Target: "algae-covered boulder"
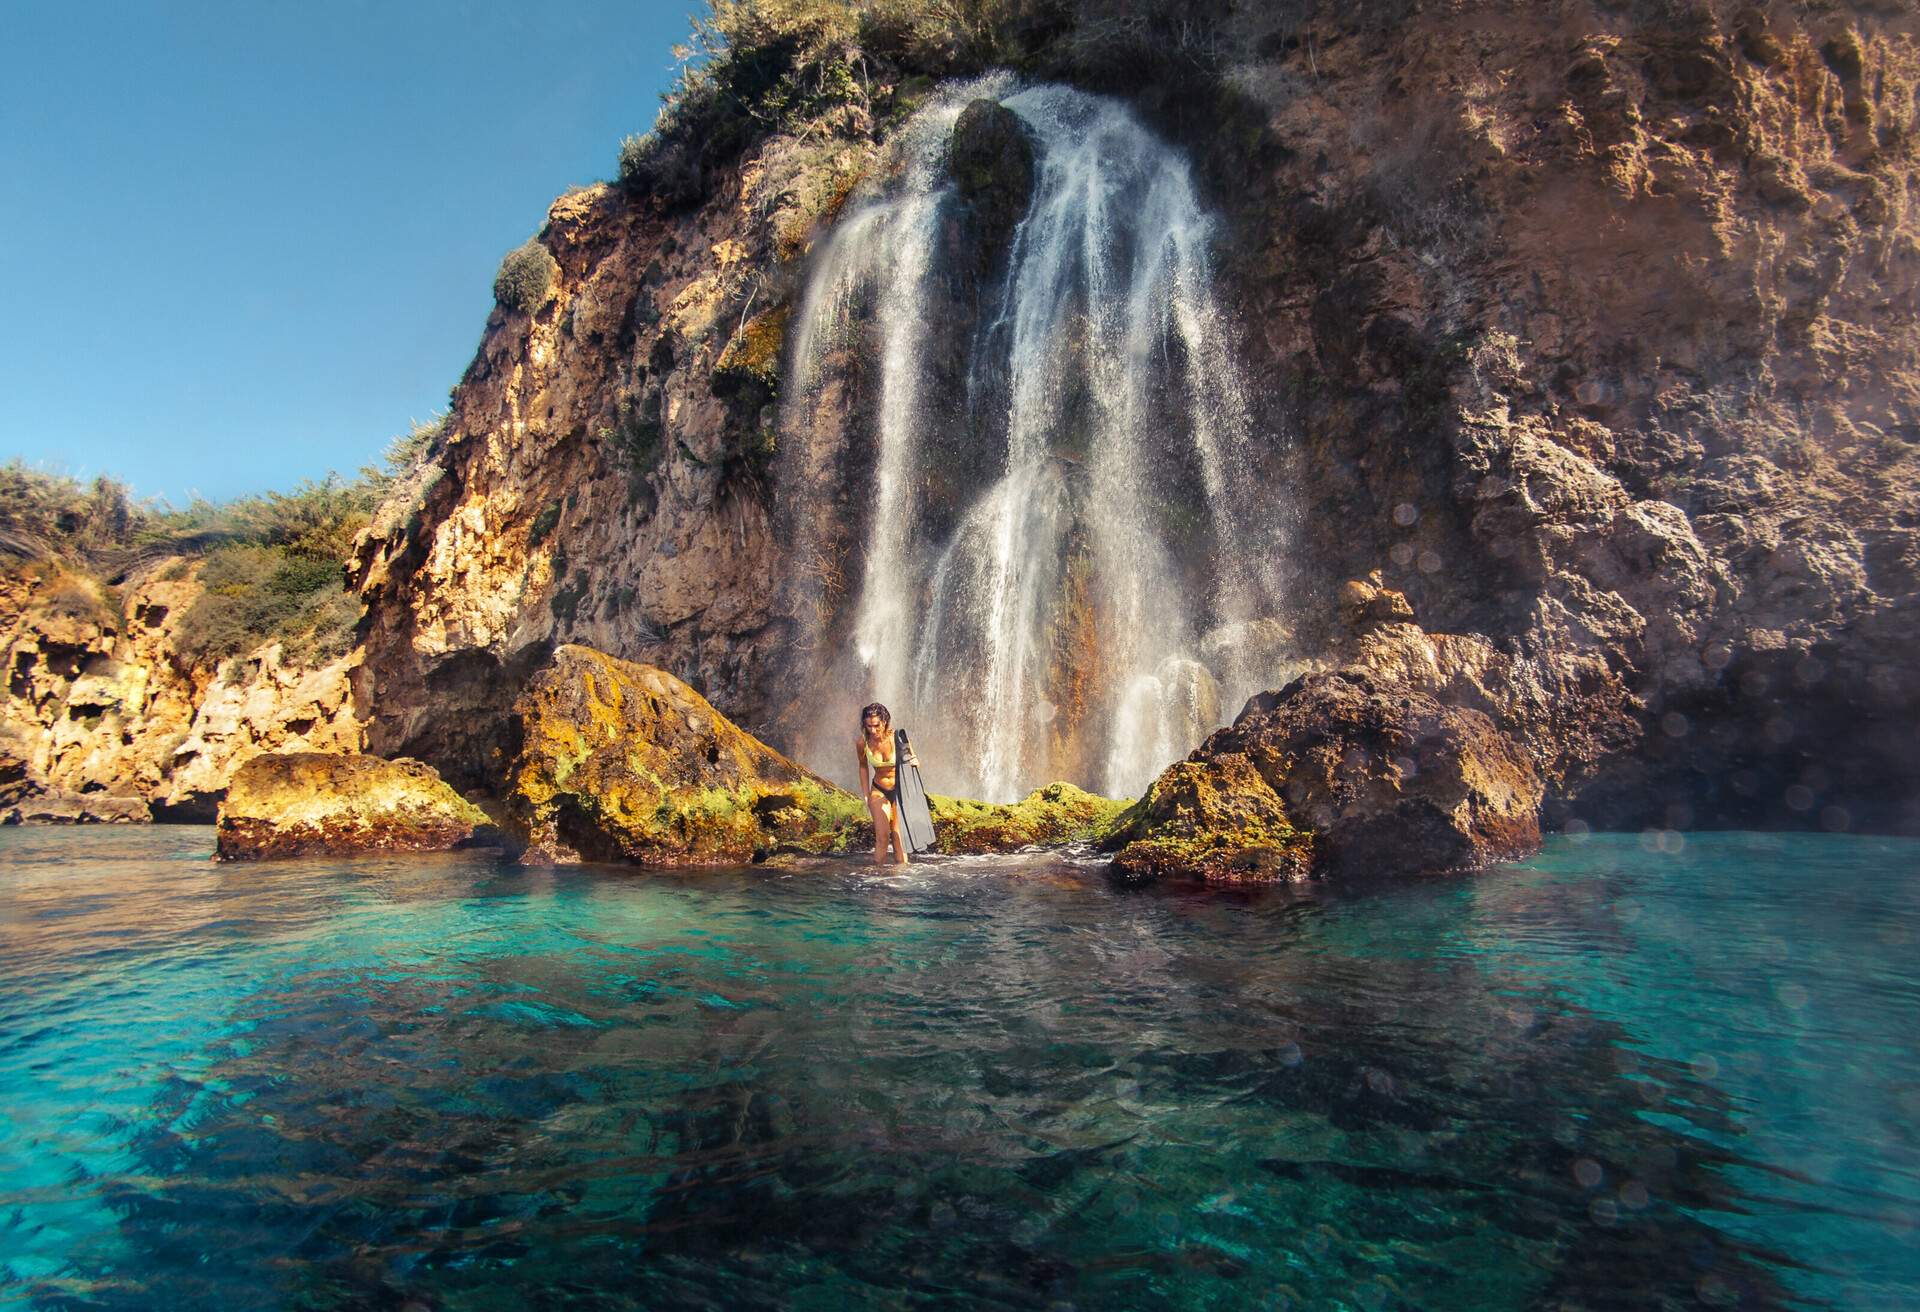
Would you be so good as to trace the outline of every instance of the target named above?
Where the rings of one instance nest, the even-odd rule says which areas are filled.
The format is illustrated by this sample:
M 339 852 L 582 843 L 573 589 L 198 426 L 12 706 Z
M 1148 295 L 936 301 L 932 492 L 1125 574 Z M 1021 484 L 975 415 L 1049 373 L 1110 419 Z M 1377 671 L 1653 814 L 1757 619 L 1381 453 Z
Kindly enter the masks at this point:
M 513 710 L 519 745 L 507 782 L 508 818 L 526 844 L 525 862 L 540 863 L 594 860 L 680 866 L 748 863 L 780 851 L 818 853 L 846 847 L 866 813 L 858 799 L 806 770 L 734 725 L 689 686 L 660 669 L 617 659 L 581 645 L 561 646 L 523 692 Z
M 1033 846 L 1049 847 L 1104 838 L 1130 803 L 1088 793 L 1068 783 L 1057 782 L 1039 788 L 1017 803 L 997 804 L 933 795 L 928 799 L 936 828 L 935 851 L 954 854 L 1006 853 Z
M 362 852 L 441 850 L 498 840 L 487 814 L 458 795 L 426 764 L 410 759 L 387 760 L 369 755 L 299 752 L 256 755 L 236 771 L 218 811 L 215 856 L 223 861 Z
M 1479 712 L 1445 705 L 1426 693 L 1352 671 L 1307 675 L 1281 690 L 1255 697 L 1232 726 L 1214 733 L 1188 758 L 1162 773 L 1110 841 L 1117 875 L 1132 882 L 1175 877 L 1220 882 L 1257 882 L 1373 873 L 1398 874 L 1480 866 L 1537 848 L 1542 784 L 1527 755 Z

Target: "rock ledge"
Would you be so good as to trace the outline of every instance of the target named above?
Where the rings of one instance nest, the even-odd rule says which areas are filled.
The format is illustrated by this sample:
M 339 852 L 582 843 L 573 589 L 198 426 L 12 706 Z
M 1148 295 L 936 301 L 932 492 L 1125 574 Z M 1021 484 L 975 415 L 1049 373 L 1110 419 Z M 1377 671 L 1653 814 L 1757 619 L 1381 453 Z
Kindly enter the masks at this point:
M 498 837 L 485 813 L 462 798 L 427 765 L 411 759 L 386 760 L 363 754 L 302 753 L 266 754 L 249 760 L 235 775 L 218 813 L 215 857 L 227 861 L 382 851 L 440 850 L 488 842 Z

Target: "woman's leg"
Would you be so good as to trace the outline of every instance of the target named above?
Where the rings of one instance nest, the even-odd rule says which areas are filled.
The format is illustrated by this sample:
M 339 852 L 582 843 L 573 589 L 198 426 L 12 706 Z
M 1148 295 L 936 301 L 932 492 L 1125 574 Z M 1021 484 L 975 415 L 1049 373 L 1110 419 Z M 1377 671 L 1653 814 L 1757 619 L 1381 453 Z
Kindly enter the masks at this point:
M 904 824 L 898 806 L 890 804 L 889 811 L 896 864 L 908 864 L 910 860 L 909 850 L 904 833 Z
M 886 796 L 880 789 L 873 788 L 868 791 L 867 802 L 872 819 L 875 839 L 873 858 L 874 864 L 881 864 L 885 862 L 892 823 L 892 819 Z

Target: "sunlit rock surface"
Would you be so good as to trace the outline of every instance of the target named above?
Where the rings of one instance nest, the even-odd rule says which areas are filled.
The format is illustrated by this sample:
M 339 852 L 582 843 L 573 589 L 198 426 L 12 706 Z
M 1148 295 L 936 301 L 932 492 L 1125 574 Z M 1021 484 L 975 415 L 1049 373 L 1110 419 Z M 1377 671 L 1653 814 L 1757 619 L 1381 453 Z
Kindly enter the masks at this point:
M 117 590 L 46 564 L 0 572 L 0 653 L 9 675 L 0 695 L 0 805 L 29 821 L 63 814 L 210 821 L 234 771 L 252 756 L 271 751 L 356 751 L 364 738 L 352 703 L 351 674 L 361 658 L 357 650 L 314 669 L 289 660 L 277 642 L 215 663 L 195 662 L 181 653 L 180 622 L 202 593 L 193 564 L 163 557 L 139 567 Z
M 1198 879 L 1210 882 L 1261 882 L 1316 877 L 1396 875 L 1479 867 L 1537 848 L 1542 784 L 1528 756 L 1478 711 L 1449 706 L 1407 685 L 1381 682 L 1361 672 L 1310 674 L 1284 689 L 1254 698 L 1231 727 L 1215 733 L 1188 759 L 1164 771 L 1130 817 L 1114 862 L 1117 874 L 1128 880 Z
M 448 849 L 498 839 L 486 814 L 460 796 L 423 763 L 409 759 L 389 760 L 358 754 L 299 752 L 255 755 L 237 770 L 220 806 L 216 829 L 216 856 L 223 861 L 380 851 L 418 851 Z
M 80 824 L 146 822 L 152 818 L 148 805 L 140 799 L 101 793 L 78 793 L 55 790 L 34 793 L 8 805 L 0 805 L 0 824 Z M 5 759 L 0 757 L 0 767 L 4 767 Z
M 513 708 L 519 747 L 508 774 L 506 809 L 530 864 L 598 860 L 675 866 L 744 864 L 780 852 L 821 852 L 846 844 L 867 812 L 859 800 L 782 756 L 733 724 L 687 684 L 656 668 L 623 661 L 585 647 L 568 644 L 536 673 Z

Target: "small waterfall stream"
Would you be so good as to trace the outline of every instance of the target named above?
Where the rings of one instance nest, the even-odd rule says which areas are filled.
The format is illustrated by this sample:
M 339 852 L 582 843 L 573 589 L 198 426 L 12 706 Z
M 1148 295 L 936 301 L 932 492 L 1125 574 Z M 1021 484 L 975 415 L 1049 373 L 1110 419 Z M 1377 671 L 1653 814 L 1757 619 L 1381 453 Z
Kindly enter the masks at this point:
M 816 256 L 792 344 L 790 397 L 815 387 L 833 351 L 851 349 L 871 382 L 872 508 L 851 628 L 855 677 L 914 727 L 939 790 L 1003 800 L 1058 777 L 1113 795 L 1133 794 L 1278 675 L 1283 649 L 1280 519 L 1273 492 L 1255 487 L 1247 404 L 1208 264 L 1211 229 L 1184 159 L 1117 102 L 1055 85 L 1023 89 L 998 76 L 951 89 L 918 113 L 892 146 L 899 167 L 854 200 Z M 970 288 L 952 236 L 964 203 L 945 165 L 948 142 L 962 109 L 984 97 L 1017 114 L 1035 149 L 1032 198 L 997 271 Z

